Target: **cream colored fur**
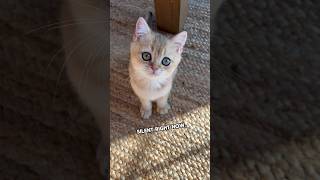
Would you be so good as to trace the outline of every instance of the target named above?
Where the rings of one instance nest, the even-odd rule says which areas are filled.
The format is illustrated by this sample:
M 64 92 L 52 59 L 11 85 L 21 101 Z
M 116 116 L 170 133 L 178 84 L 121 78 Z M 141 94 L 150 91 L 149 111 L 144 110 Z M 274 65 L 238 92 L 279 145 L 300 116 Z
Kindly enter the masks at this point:
M 130 81 L 132 88 L 135 93 L 139 98 L 141 103 L 141 108 L 140 110 L 142 118 L 147 119 L 152 115 L 152 103 L 154 100 L 157 104 L 157 111 L 161 114 L 167 114 L 170 107 L 168 100 L 172 86 L 173 80 L 177 71 L 177 68 L 181 60 L 181 54 L 188 34 L 184 31 L 169 39 L 162 35 L 151 30 L 143 18 L 139 18 L 137 22 L 134 36 L 131 44 L 129 69 Z M 142 59 L 142 52 L 147 52 L 151 54 L 152 58 L 151 62 L 147 62 Z M 161 62 L 164 57 L 170 58 L 171 62 L 169 66 L 162 65 Z M 154 66 L 157 70 L 154 71 L 150 66 Z

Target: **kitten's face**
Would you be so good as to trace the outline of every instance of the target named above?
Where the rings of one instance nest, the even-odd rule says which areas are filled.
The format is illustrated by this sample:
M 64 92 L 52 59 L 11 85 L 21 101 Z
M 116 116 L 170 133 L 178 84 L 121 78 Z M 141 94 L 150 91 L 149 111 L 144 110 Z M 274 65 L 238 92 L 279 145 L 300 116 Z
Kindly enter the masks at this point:
M 162 35 L 151 31 L 147 24 L 143 18 L 139 18 L 137 22 L 136 28 L 133 40 L 131 44 L 131 62 L 134 69 L 141 73 L 146 77 L 152 79 L 162 77 L 167 77 L 171 75 L 177 67 L 180 62 L 182 50 L 186 40 L 187 36 L 187 32 L 182 32 L 177 35 L 171 39 L 169 39 Z

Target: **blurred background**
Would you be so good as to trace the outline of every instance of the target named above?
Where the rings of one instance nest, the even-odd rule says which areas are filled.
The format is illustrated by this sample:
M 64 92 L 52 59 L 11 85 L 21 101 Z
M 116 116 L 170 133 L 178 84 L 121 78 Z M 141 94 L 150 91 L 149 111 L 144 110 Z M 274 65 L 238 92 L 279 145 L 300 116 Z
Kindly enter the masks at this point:
M 82 105 L 66 77 L 64 65 L 64 56 L 59 28 L 68 28 L 68 24 L 59 21 L 59 12 L 62 1 L 56 0 L 43 1 L 39 0 L 25 0 L 15 1 L 8 0 L 0 2 L 0 120 L 0 179 L 29 179 L 71 179 L 101 179 L 96 158 L 96 147 L 99 141 L 99 132 L 95 125 L 93 118 L 86 107 Z
M 216 14 L 214 34 L 211 38 L 213 74 L 212 85 L 215 119 L 214 171 L 216 179 L 319 179 L 320 123 L 319 91 L 320 65 L 320 35 L 319 14 L 320 2 L 313 0 L 256 1 L 244 0 L 242 1 L 226 1 Z M 22 0 L 18 1 L 1 1 L 0 8 L 0 157 L 0 179 L 100 179 L 95 155 L 99 137 L 91 114 L 79 101 L 72 89 L 63 69 L 64 54 L 61 49 L 61 37 L 59 31 L 59 18 L 60 1 Z
M 213 80 L 212 78 L 215 135 L 214 154 L 215 179 L 320 179 L 320 118 L 320 80 L 320 26 L 319 22 L 320 14 L 320 1 L 310 0 L 303 1 L 297 0 L 290 0 L 278 1 L 274 0 L 264 1 L 242 0 L 244 1 L 225 1 L 216 13 L 214 33 L 211 39 L 212 50 Z

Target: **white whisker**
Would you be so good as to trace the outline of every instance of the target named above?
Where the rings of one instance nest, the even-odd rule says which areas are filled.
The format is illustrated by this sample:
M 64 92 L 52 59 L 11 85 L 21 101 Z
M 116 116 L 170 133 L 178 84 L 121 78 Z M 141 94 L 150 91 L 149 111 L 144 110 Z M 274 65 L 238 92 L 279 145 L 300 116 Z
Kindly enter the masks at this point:
M 48 31 L 50 30 L 59 28 L 69 26 L 85 24 L 104 23 L 103 22 L 107 23 L 107 21 L 105 20 L 101 20 L 91 21 L 94 19 L 88 20 L 90 19 L 84 20 L 84 19 L 80 21 L 74 21 L 76 20 L 70 21 L 72 20 L 66 21 L 53 23 L 36 28 L 31 30 L 26 33 L 26 34 L 30 34 L 37 31 L 44 29 L 48 28 L 47 29 Z
M 77 49 L 91 38 L 100 35 L 98 34 L 92 34 L 96 36 L 90 36 L 90 35 L 86 38 L 81 41 L 76 45 L 72 48 L 70 52 L 65 59 L 65 60 L 62 65 L 61 70 L 59 72 L 55 87 L 54 95 L 53 100 L 53 105 L 54 103 L 54 102 L 57 91 L 60 79 L 61 79 L 62 73 L 66 65 L 71 58 L 73 54 Z
M 81 88 L 85 86 L 85 84 L 83 84 L 83 80 L 84 82 L 88 82 L 84 80 L 87 79 L 89 73 L 89 69 L 90 65 L 94 62 L 95 58 L 96 58 L 103 48 L 105 46 L 101 45 L 101 47 L 95 49 L 95 51 L 91 53 L 87 62 L 86 63 L 84 68 L 83 69 L 80 80 L 79 84 L 79 88 L 81 92 Z M 103 42 L 107 40 L 104 39 L 101 39 L 97 44 L 102 44 L 107 42 Z

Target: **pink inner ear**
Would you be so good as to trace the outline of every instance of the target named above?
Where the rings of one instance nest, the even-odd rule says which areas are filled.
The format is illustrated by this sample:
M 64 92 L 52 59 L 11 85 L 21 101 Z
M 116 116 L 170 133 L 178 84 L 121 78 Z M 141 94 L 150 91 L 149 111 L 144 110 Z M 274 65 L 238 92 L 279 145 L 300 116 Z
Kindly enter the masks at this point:
M 188 32 L 185 31 L 181 32 L 172 38 L 172 40 L 176 46 L 177 47 L 176 51 L 181 54 L 183 50 L 183 48 L 185 44 L 187 37 L 187 33 Z
M 136 25 L 135 32 L 133 38 L 133 40 L 137 40 L 138 38 L 147 34 L 150 30 L 147 23 L 146 22 L 142 17 L 140 17 L 137 22 Z
M 176 52 L 178 53 L 182 53 L 183 49 L 183 45 L 182 47 L 181 43 L 175 42 L 174 43 L 176 47 Z

